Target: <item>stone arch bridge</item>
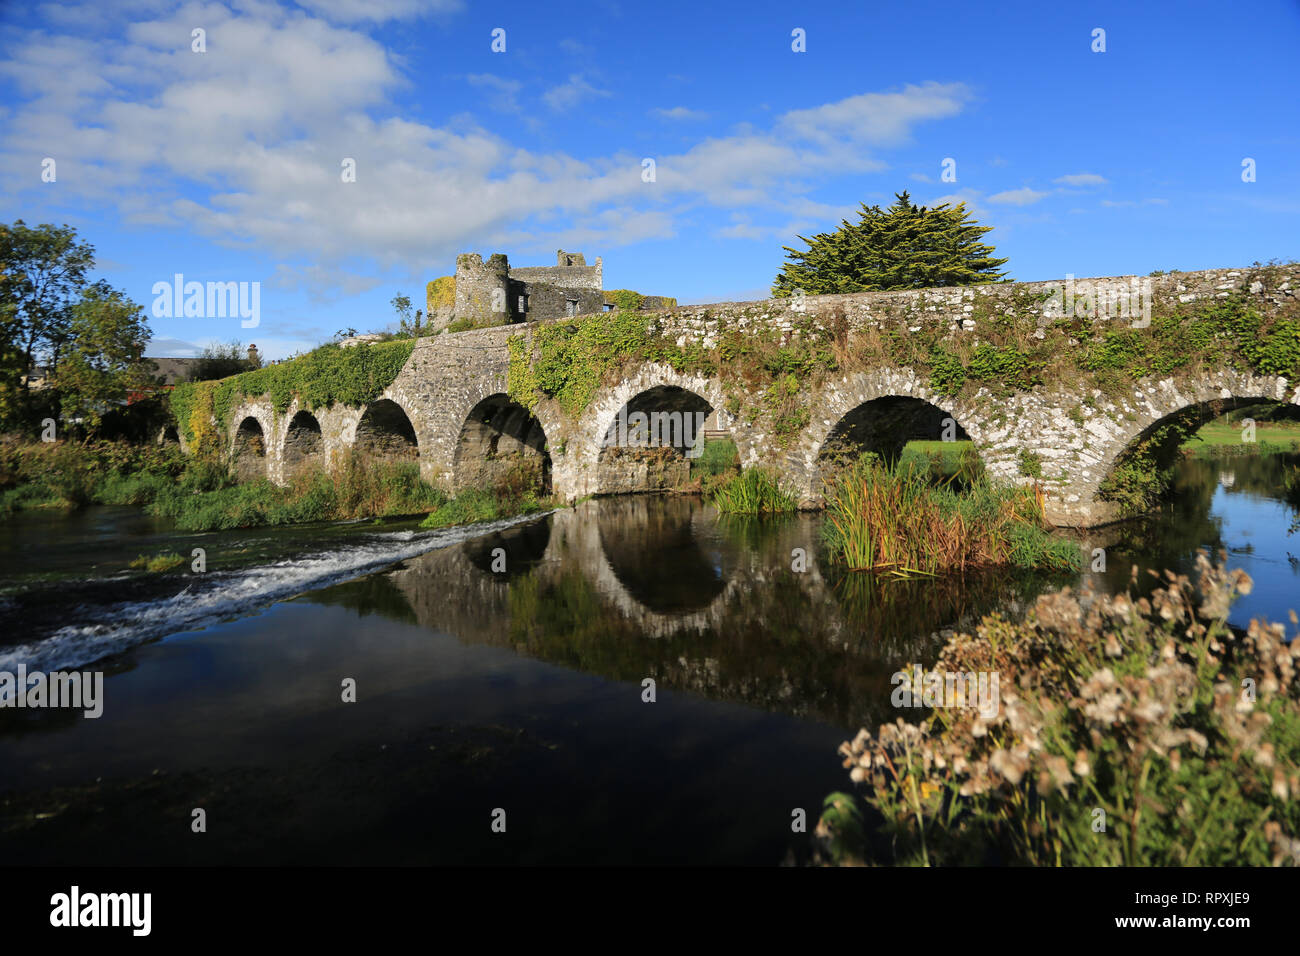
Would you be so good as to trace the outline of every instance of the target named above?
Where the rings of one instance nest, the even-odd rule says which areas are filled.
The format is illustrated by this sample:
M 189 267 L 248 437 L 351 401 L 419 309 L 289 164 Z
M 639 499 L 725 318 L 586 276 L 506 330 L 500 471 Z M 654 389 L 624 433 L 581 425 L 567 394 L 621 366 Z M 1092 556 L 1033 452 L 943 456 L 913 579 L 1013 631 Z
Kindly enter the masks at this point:
M 680 454 L 653 453 L 637 429 L 610 444 L 620 422 L 654 419 L 689 423 L 686 445 L 699 440 L 700 427 L 734 439 L 743 464 L 774 467 L 809 507 L 819 503 L 827 449 L 840 442 L 890 453 L 910 439 L 970 438 L 991 477 L 1012 482 L 1040 481 L 1049 520 L 1064 526 L 1094 526 L 1114 519 L 1114 507 L 1098 498 L 1099 487 L 1125 450 L 1163 423 L 1181 417 L 1209 417 L 1245 404 L 1272 400 L 1300 404 L 1300 388 L 1283 377 L 1227 370 L 1137 379 L 1126 395 L 1106 397 L 1086 379 L 999 397 L 985 391 L 956 402 L 936 393 L 927 379 L 903 366 L 824 376 L 802 396 L 808 413 L 798 433 L 779 436 L 728 395 L 720 378 L 682 373 L 652 362 L 630 367 L 621 380 L 604 385 L 581 412 L 573 416 L 548 398 L 529 409 L 508 397 L 509 337 L 533 335 L 533 324 L 517 324 L 417 339 L 410 358 L 391 385 L 364 407 L 333 406 L 309 411 L 295 403 L 279 414 L 268 397 L 244 400 L 230 415 L 228 439 L 235 466 L 242 477 L 265 475 L 282 484 L 308 464 L 334 465 L 347 450 L 418 461 L 423 477 L 454 489 L 492 481 L 522 461 L 539 467 L 553 494 L 567 502 L 590 495 L 653 490 L 671 485 L 687 466 Z M 832 296 L 681 307 L 653 315 L 659 333 L 680 344 L 713 345 L 723 323 L 755 324 L 787 335 L 810 318 L 861 329 L 893 323 L 944 323 L 954 335 L 979 338 L 983 322 L 1026 309 L 1048 321 L 1061 307 L 1061 283 L 1018 283 L 989 286 Z M 1295 314 L 1300 266 L 1276 267 L 1264 283 L 1249 270 L 1214 270 L 1154 277 L 1078 280 L 1099 291 L 1091 302 L 1105 302 L 1105 289 L 1134 290 L 1149 301 L 1177 305 L 1243 294 L 1262 312 Z M 1132 316 L 1094 321 L 1140 322 L 1135 299 Z M 1027 457 L 1041 467 L 1026 470 Z

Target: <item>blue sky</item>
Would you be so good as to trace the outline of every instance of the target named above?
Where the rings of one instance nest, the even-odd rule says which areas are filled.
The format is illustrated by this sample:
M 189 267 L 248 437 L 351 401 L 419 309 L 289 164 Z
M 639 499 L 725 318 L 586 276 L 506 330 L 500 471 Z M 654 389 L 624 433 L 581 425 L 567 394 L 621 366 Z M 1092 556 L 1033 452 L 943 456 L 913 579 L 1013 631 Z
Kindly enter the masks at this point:
M 605 257 L 605 285 L 698 302 L 763 297 L 795 237 L 833 228 L 861 202 L 887 204 L 905 188 L 920 202 L 966 200 L 1018 280 L 1247 265 L 1256 260 L 1300 258 L 1300 5 L 949 3 L 478 3 L 467 0 L 326 0 L 177 3 L 104 1 L 85 4 L 0 4 L 0 217 L 73 224 L 99 251 L 99 274 L 150 309 L 156 281 L 261 282 L 261 324 L 246 330 L 237 318 L 151 318 L 154 355 L 186 355 L 209 340 L 254 342 L 272 358 L 310 348 L 341 328 L 378 329 L 394 321 L 389 299 L 400 291 L 422 305 L 425 281 L 452 272 L 457 251 L 506 252 L 514 265 L 552 264 L 557 247 Z M 356 160 L 356 182 L 342 182 L 343 158 Z M 43 159 L 55 159 L 56 181 L 42 182 Z M 643 159 L 655 159 L 655 182 L 642 181 Z M 1243 159 L 1255 160 L 1255 182 L 1242 182 Z M 193 29 L 204 29 L 206 52 L 192 51 Z M 792 51 L 794 29 L 806 31 L 806 52 Z M 491 51 L 495 28 L 505 29 L 505 52 Z M 1105 52 L 1092 52 L 1094 29 L 1105 30 Z M 947 158 L 955 161 L 956 182 L 941 180 Z

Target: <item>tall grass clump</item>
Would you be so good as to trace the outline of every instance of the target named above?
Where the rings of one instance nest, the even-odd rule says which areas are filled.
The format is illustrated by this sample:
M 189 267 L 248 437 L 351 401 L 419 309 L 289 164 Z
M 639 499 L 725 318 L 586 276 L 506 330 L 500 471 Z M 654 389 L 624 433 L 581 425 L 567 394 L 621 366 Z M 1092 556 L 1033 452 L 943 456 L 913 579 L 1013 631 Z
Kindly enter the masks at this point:
M 798 496 L 784 487 L 777 476 L 763 468 L 747 468 L 715 487 L 711 493 L 713 504 L 724 514 L 752 515 L 793 512 L 798 508 Z
M 1053 538 L 1044 526 L 1042 505 L 1038 493 L 1026 487 L 995 485 L 981 478 L 960 494 L 948 484 L 935 485 L 929 470 L 902 463 L 892 468 L 866 457 L 857 465 L 832 477 L 826 488 L 827 511 L 822 530 L 831 558 L 853 570 L 884 571 L 901 574 L 931 574 L 1006 566 L 1066 570 L 1078 569 L 1081 558 L 1078 547 L 1066 541 Z
M 1061 592 L 1043 596 L 1020 625 L 989 615 L 974 633 L 954 634 L 940 655 L 932 674 L 998 674 L 1001 693 L 992 712 L 965 706 L 934 707 L 918 724 L 899 720 L 860 733 L 839 750 L 871 813 L 857 814 L 854 794 L 833 794 L 817 831 L 822 862 L 942 865 L 1111 866 L 1300 866 L 1300 642 L 1281 625 L 1253 621 L 1244 633 L 1226 624 L 1232 599 L 1253 587 L 1246 573 L 1211 564 L 1204 551 L 1197 556 L 1195 580 L 1166 571 L 1163 586 L 1147 597 Z

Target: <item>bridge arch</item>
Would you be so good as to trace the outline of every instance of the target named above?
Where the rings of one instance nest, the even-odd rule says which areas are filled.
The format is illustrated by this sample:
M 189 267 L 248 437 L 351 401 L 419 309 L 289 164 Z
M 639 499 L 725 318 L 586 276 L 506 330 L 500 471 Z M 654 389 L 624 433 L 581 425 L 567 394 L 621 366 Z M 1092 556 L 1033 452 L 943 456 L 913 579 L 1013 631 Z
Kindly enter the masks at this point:
M 788 459 L 794 482 L 812 499 L 820 499 L 824 480 L 843 451 L 874 451 L 886 460 L 895 460 L 909 440 L 968 440 L 983 461 L 987 427 L 981 414 L 972 406 L 943 397 L 921 383 L 910 370 L 882 369 L 848 376 L 824 386 L 810 403 L 814 416 L 803 433 L 795 453 Z
M 456 490 L 468 487 L 494 487 L 506 482 L 522 481 L 533 485 L 543 494 L 550 493 L 552 464 L 545 430 L 540 420 L 525 407 L 510 399 L 507 394 L 498 392 L 479 400 L 465 416 L 460 429 L 452 460 L 453 484 Z
M 703 428 L 709 422 L 733 438 L 744 461 L 750 446 L 748 430 L 726 410 L 726 397 L 717 379 L 682 374 L 666 365 L 649 363 L 618 384 L 599 393 L 583 415 L 576 430 L 581 439 L 571 463 L 582 477 L 578 494 L 604 494 L 667 488 L 690 469 L 686 453 L 703 440 Z
M 1162 492 L 1168 471 L 1177 460 L 1182 441 L 1199 427 L 1229 412 L 1254 404 L 1281 402 L 1300 406 L 1300 388 L 1293 389 L 1284 377 L 1232 372 L 1221 372 L 1178 382 L 1166 379 L 1140 393 L 1136 408 L 1130 411 L 1112 437 L 1098 449 L 1098 467 L 1076 486 L 1076 493 L 1089 504 L 1086 524 L 1104 524 L 1140 513 L 1150 501 L 1138 501 L 1138 475 L 1146 474 L 1154 483 L 1149 491 Z M 1125 476 L 1124 466 L 1132 466 L 1133 472 Z
M 286 475 L 292 475 L 312 466 L 322 464 L 324 460 L 324 445 L 320 422 L 314 414 L 306 410 L 299 410 L 290 419 L 287 425 L 282 445 L 282 463 Z
M 233 436 L 231 450 L 231 461 L 232 467 L 239 479 L 244 481 L 267 477 L 268 473 L 268 460 L 267 456 L 268 442 L 267 432 L 257 415 L 249 414 L 240 419 Z
M 357 423 L 353 445 L 355 451 L 367 457 L 390 460 L 416 460 L 419 456 L 419 445 L 413 424 L 405 409 L 391 398 L 381 398 L 367 404 Z

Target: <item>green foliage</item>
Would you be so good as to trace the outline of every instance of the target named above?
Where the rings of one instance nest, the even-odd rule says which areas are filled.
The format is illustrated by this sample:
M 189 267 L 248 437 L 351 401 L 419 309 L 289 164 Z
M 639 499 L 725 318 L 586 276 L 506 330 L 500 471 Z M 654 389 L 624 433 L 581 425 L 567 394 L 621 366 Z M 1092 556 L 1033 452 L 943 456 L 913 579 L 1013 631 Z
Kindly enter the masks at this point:
M 345 348 L 335 344 L 324 345 L 297 358 L 214 382 L 183 383 L 177 384 L 169 396 L 171 410 L 187 441 L 192 444 L 203 438 L 207 430 L 203 414 L 209 408 L 216 437 L 227 434 L 230 412 L 246 397 L 268 396 L 277 412 L 285 413 L 296 396 L 304 408 L 312 410 L 338 403 L 357 406 L 373 401 L 395 380 L 414 348 L 414 342 L 410 339 L 370 344 L 365 343 Z
M 638 358 L 653 360 L 665 354 L 649 333 L 649 317 L 640 313 L 620 311 L 575 317 L 564 321 L 539 325 L 531 331 L 532 356 L 527 355 L 528 340 L 514 335 L 507 342 L 510 351 L 509 394 L 512 399 L 531 410 L 543 396 L 555 399 L 568 413 L 575 416 L 584 409 L 609 373 Z
M 604 293 L 607 301 L 612 302 L 618 311 L 635 311 L 641 308 L 644 296 L 632 290 L 620 289 L 618 290 L 609 290 Z
M 533 497 L 514 498 L 503 496 L 487 489 L 466 489 L 444 504 L 428 516 L 420 525 L 424 528 L 440 528 L 474 523 L 536 512 L 543 506 Z
M 931 351 L 930 385 L 938 394 L 951 397 L 959 394 L 967 379 L 967 372 L 959 357 L 941 346 L 936 345 Z
M 975 348 L 966 370 L 967 377 L 981 383 L 1026 390 L 1032 388 L 1038 381 L 1031 369 L 1029 356 L 1013 346 L 1000 347 L 989 344 L 981 344 Z
M 147 510 L 156 515 L 174 518 L 179 531 L 202 531 L 385 516 L 399 516 L 423 513 L 439 507 L 445 500 L 443 492 L 421 479 L 417 462 L 392 462 L 349 454 L 333 473 L 318 469 L 302 470 L 285 489 L 264 480 L 234 484 L 226 474 L 201 469 L 189 474 L 159 493 Z
M 535 513 L 553 504 L 540 494 L 540 473 L 527 463 L 507 474 L 491 488 L 466 488 L 432 512 L 420 525 L 424 528 L 442 528 Z
M 1170 470 L 1179 453 L 1180 447 L 1196 429 L 1195 421 L 1181 417 L 1166 421 L 1146 433 L 1128 447 L 1099 486 L 1098 498 L 1115 504 L 1121 517 L 1133 516 L 1150 510 L 1167 492 L 1171 478 Z
M 836 474 L 827 484 L 823 536 L 832 560 L 854 570 L 880 571 L 903 575 L 926 574 L 1008 566 L 1071 571 L 1079 567 L 1080 553 L 1075 545 L 1053 537 L 1044 527 L 1041 499 L 1028 488 L 989 484 L 969 462 L 962 464 L 972 479 L 965 493 L 957 491 L 950 481 L 936 482 L 929 467 L 905 458 L 892 468 L 883 465 L 875 455 L 865 455 L 851 467 Z
M 87 286 L 86 275 L 94 266 L 94 246 L 78 240 L 74 227 L 43 224 L 33 228 L 20 219 L 10 225 L 0 224 L 0 320 L 3 324 L 0 354 L 0 406 L 6 421 L 15 421 L 28 410 L 24 407 L 28 397 L 24 376 L 39 357 L 56 367 L 73 336 L 73 308 Z
M 1031 478 L 1038 479 L 1043 478 L 1041 457 L 1035 452 L 1023 449 L 1018 454 L 1017 470 L 1020 475 Z
M 888 210 L 862 204 L 856 225 L 844 220 L 839 230 L 815 235 L 812 239 L 799 237 L 809 248 L 802 252 L 785 246 L 788 261 L 772 285 L 773 297 L 791 296 L 798 288 L 808 295 L 979 284 L 1002 280 L 1005 274 L 998 268 L 1008 260 L 994 257 L 994 249 L 979 239 L 993 228 L 975 225 L 963 203 L 951 208 L 947 203 L 930 209 L 913 204 L 905 190 Z
M 778 477 L 767 469 L 757 467 L 745 469 L 712 489 L 712 501 L 719 511 L 725 514 L 753 515 L 792 512 L 798 508 L 798 496 L 783 485 Z
M 191 382 L 205 381 L 224 378 L 260 367 L 260 359 L 250 360 L 247 351 L 237 339 L 226 343 L 211 343 L 206 346 L 198 359 L 191 368 L 188 378 Z
M 84 290 L 80 301 L 72 307 L 68 341 L 61 352 L 54 379 L 64 419 L 77 423 L 80 431 L 91 433 L 97 431 L 104 414 L 111 409 L 125 404 L 130 391 L 147 387 L 152 382 L 141 362 L 149 331 L 143 316 L 143 307 L 126 298 L 123 294 L 96 284 Z
M 706 441 L 700 455 L 691 461 L 692 473 L 711 476 L 733 471 L 738 467 L 738 449 L 733 440 L 726 439 Z
M 455 297 L 455 276 L 445 276 L 429 281 L 426 286 L 426 303 L 427 313 L 431 318 L 440 307 L 454 307 Z
M 421 479 L 416 462 L 390 462 L 355 454 L 346 455 L 335 470 L 304 469 L 283 489 L 267 480 L 238 484 L 225 465 L 214 460 L 187 456 L 174 446 L 141 446 L 123 442 L 10 444 L 0 442 L 0 516 L 32 507 L 71 509 L 93 503 L 143 505 L 151 514 L 175 519 L 178 530 L 202 531 L 366 517 L 420 514 L 439 508 L 447 498 L 439 489 Z
M 899 721 L 861 732 L 839 750 L 883 828 L 876 845 L 886 850 L 885 863 L 938 865 L 1117 866 L 1247 866 L 1300 864 L 1300 673 L 1284 629 L 1253 622 L 1244 634 L 1225 623 L 1232 599 L 1252 586 L 1247 574 L 1212 566 L 1203 552 L 1197 559 L 1197 581 L 1166 571 L 1164 586 L 1145 598 L 1124 594 L 1082 599 L 1067 590 L 1042 597 L 1022 624 L 987 616 L 974 634 L 957 634 L 950 639 L 932 669 L 939 674 L 997 674 L 1000 679 L 1000 706 L 990 715 L 968 706 L 938 706 L 918 725 Z M 828 858 L 839 861 L 871 857 L 863 839 L 825 816 L 819 830 Z M 838 830 L 843 846 L 824 839 Z
M 155 489 L 173 482 L 186 469 L 187 457 L 176 447 L 143 446 L 122 442 L 21 442 L 5 441 L 0 444 L 0 514 L 8 515 L 18 510 L 37 508 L 76 509 L 92 503 L 113 504 L 140 504 L 150 500 Z
M 130 568 L 146 570 L 151 573 L 163 573 L 171 571 L 185 564 L 185 558 L 180 554 L 173 552 L 163 552 L 154 556 L 140 555 L 129 564 Z

